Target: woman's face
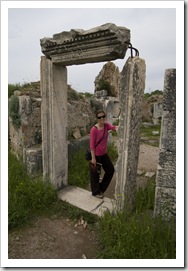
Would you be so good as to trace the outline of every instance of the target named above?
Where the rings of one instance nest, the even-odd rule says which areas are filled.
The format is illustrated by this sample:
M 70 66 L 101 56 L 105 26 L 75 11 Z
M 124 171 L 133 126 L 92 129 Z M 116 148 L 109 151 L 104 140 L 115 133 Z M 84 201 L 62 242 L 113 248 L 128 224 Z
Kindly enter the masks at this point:
M 98 121 L 98 123 L 104 123 L 105 121 L 106 115 L 102 112 L 100 113 L 99 113 L 97 117 Z

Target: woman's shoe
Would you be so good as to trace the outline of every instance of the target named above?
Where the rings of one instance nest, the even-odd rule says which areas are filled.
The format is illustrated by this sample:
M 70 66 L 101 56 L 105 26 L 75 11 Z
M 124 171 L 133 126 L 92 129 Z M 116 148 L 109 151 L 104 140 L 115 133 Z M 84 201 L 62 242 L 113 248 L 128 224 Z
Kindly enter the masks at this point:
M 96 197 L 100 199 L 102 199 L 104 196 L 102 192 L 99 193 L 101 194 L 93 195 Z

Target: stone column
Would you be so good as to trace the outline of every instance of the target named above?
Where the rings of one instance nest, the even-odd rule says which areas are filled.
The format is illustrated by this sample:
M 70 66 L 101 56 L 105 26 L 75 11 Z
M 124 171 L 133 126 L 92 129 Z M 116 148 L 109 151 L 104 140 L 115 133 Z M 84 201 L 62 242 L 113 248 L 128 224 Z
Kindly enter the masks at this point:
M 136 180 L 138 160 L 139 154 L 140 138 L 141 112 L 142 97 L 143 97 L 145 86 L 145 76 L 146 69 L 144 60 L 138 57 L 129 58 L 124 66 L 120 76 L 120 90 L 119 94 L 120 106 L 121 110 L 119 128 L 118 132 L 119 136 L 119 144 L 118 151 L 119 155 L 117 163 L 116 182 L 116 190 L 117 210 L 120 210 L 125 207 L 130 212 L 135 208 L 136 204 Z
M 53 185 L 59 189 L 67 185 L 68 162 L 67 139 L 67 69 L 65 66 L 58 64 L 53 64 L 50 59 L 48 59 L 45 57 L 41 57 L 41 92 L 42 100 L 41 111 L 42 133 L 43 143 L 42 141 L 43 157 L 43 175 L 45 180 L 49 180 Z
M 173 217 L 175 217 L 176 213 L 176 69 L 167 69 L 165 72 L 164 84 L 163 101 L 163 113 L 161 127 L 160 145 L 160 149 L 156 179 L 155 205 L 154 212 L 155 217 L 160 214 L 166 219 Z
M 106 113 L 106 121 L 112 124 L 113 124 L 113 106 L 114 102 L 110 100 L 106 100 L 104 104 L 104 110 Z M 113 134 L 109 133 L 108 140 L 109 143 L 112 143 L 113 141 L 112 135 Z

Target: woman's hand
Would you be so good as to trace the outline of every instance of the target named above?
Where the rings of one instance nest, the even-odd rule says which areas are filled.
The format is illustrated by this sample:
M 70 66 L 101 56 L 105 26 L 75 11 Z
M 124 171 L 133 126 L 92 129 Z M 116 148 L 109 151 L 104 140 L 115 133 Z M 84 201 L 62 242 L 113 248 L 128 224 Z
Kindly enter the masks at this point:
M 96 159 L 94 158 L 92 158 L 91 163 L 95 168 L 96 166 Z

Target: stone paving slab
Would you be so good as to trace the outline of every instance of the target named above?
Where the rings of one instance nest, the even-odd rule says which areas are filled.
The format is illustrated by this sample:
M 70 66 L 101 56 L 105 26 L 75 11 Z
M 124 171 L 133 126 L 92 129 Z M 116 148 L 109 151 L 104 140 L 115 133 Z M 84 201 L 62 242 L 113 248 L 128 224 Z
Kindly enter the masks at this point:
M 58 192 L 58 198 L 71 204 L 79 208 L 91 213 L 95 214 L 99 216 L 102 216 L 105 211 L 108 210 L 111 212 L 114 210 L 115 206 L 115 201 L 112 199 L 105 197 L 103 199 L 99 199 L 91 195 L 91 192 L 81 188 L 73 186 L 68 186 Z

